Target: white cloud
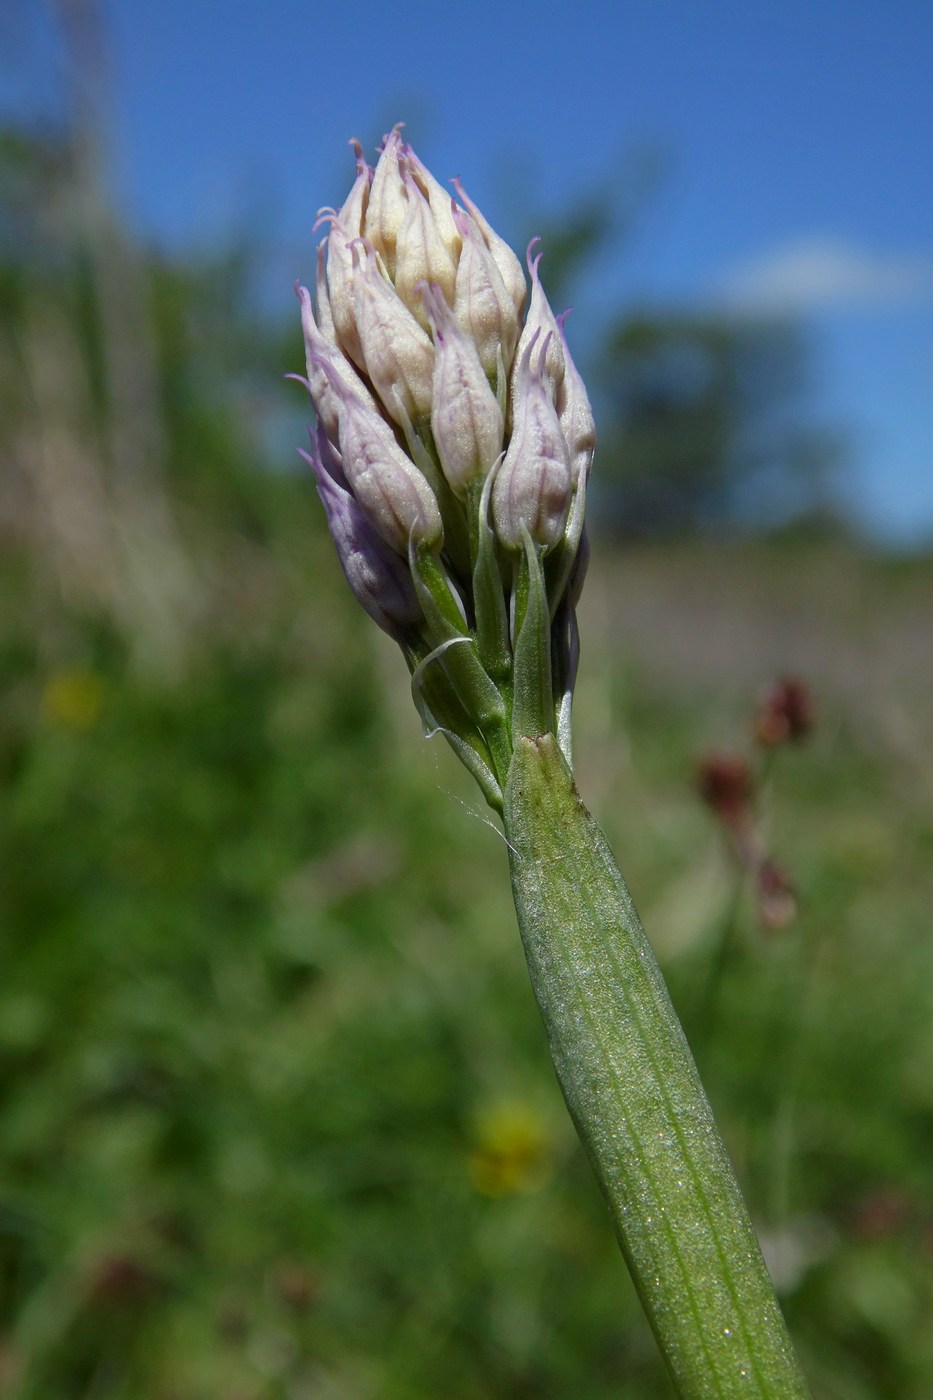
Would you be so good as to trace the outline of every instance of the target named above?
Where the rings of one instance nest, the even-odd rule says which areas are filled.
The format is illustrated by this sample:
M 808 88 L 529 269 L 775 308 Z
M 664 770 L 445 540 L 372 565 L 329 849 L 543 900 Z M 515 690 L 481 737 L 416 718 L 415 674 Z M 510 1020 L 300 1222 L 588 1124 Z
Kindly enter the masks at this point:
M 922 303 L 933 297 L 933 255 L 878 254 L 841 241 L 823 237 L 809 237 L 789 243 L 737 268 L 720 282 L 714 293 L 717 304 L 736 314 L 793 315 L 836 308 L 885 308 Z

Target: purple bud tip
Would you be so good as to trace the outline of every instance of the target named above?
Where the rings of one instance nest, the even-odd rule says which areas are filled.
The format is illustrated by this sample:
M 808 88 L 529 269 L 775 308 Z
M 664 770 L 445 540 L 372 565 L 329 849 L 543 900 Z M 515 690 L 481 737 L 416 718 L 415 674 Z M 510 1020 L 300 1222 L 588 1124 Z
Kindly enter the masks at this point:
M 555 318 L 562 338 L 565 337 L 564 327 L 567 317 L 571 314 L 574 309 L 573 307 L 568 307 Z
M 285 380 L 297 382 L 305 388 L 310 394 L 312 391 L 309 380 L 305 377 L 297 373 L 290 372 L 284 375 Z
M 338 216 L 336 211 L 330 207 L 324 207 L 318 211 L 318 215 L 312 227 L 312 234 L 317 232 L 320 227 L 326 223 L 333 225 L 337 220 Z
M 355 137 L 348 141 L 354 152 L 356 162 L 357 174 L 359 175 L 365 172 L 370 179 L 372 175 L 372 170 L 365 159 L 361 142 Z
M 305 286 L 296 281 L 295 286 L 295 292 L 300 302 L 302 326 L 306 339 L 310 344 L 318 334 L 317 326 L 314 318 L 311 294 Z
M 451 184 L 457 192 L 457 196 L 472 215 L 481 228 L 483 227 L 483 217 L 464 188 L 464 184 L 458 174 L 456 179 L 452 179 Z
M 526 252 L 526 263 L 533 281 L 538 282 L 538 274 L 537 270 L 544 252 L 539 252 L 532 262 L 532 254 L 536 245 L 542 241 L 540 235 L 535 235 L 529 243 Z
M 452 196 L 451 201 L 451 213 L 456 230 L 464 241 L 470 237 L 475 227 L 468 213 L 457 204 L 456 200 Z
M 541 335 L 541 327 L 537 327 L 532 335 L 522 357 L 520 368 L 523 371 L 530 374 L 534 373 L 531 364 L 531 359 L 536 343 Z
M 384 134 L 378 149 L 379 154 L 383 153 L 390 143 L 397 144 L 401 144 L 401 133 L 405 126 L 405 122 L 397 122 L 389 132 Z

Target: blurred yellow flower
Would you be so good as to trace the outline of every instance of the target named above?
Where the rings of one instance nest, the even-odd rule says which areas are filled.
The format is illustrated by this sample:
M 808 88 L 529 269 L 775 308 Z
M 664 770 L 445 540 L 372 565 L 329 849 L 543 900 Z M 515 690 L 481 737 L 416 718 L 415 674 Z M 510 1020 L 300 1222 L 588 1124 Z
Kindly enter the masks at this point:
M 47 722 L 64 727 L 82 731 L 90 729 L 98 720 L 102 711 L 104 696 L 104 685 L 102 679 L 90 669 L 77 667 L 58 671 L 49 677 L 42 692 L 40 709 L 43 717 Z
M 477 1191 L 491 1197 L 538 1189 L 547 1177 L 550 1163 L 545 1128 L 541 1118 L 527 1107 L 513 1103 L 495 1105 L 483 1111 L 477 1119 L 473 1149 L 470 1154 L 468 1164 L 470 1178 Z

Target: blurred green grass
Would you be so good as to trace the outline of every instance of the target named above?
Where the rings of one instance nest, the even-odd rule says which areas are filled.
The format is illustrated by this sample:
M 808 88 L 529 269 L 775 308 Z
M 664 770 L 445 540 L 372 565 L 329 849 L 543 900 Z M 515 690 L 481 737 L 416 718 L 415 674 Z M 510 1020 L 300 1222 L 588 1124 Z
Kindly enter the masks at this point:
M 20 1400 L 389 1400 L 665 1396 L 670 1392 L 555 1084 L 514 927 L 502 843 L 451 755 L 420 738 L 400 660 L 346 597 L 306 479 L 258 475 L 247 482 L 193 483 L 180 513 L 204 591 L 181 665 L 162 673 L 97 610 L 52 604 L 28 552 L 10 550 L 2 566 L 0 1102 L 0 1392 Z M 927 1400 L 933 1390 L 933 1200 L 933 994 L 930 656 L 922 642 L 933 599 L 933 563 L 874 560 L 838 543 L 646 546 L 614 558 L 599 548 L 582 618 L 584 652 L 577 721 L 580 788 L 609 833 L 660 955 L 768 1251 L 816 1396 L 834 1400 Z M 704 1014 L 704 989 L 736 878 L 693 787 L 697 755 L 714 745 L 745 745 L 757 688 L 786 667 L 802 671 L 818 693 L 819 726 L 809 745 L 779 755 L 764 798 L 769 844 L 796 880 L 801 917 L 783 933 L 763 933 L 745 896 L 713 1023 Z

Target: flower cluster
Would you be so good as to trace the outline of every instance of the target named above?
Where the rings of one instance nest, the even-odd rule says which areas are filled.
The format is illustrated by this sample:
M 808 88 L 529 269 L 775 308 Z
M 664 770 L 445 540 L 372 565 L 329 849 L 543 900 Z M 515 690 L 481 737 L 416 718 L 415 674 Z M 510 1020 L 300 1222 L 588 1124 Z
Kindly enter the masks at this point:
M 385 139 L 373 170 L 356 141 L 357 176 L 343 207 L 321 211 L 316 227 L 328 226 L 318 252 L 315 294 L 298 286 L 306 354 L 306 379 L 317 421 L 307 454 L 344 572 L 356 597 L 374 620 L 400 644 L 413 674 L 413 695 L 427 727 L 442 732 L 478 778 L 491 804 L 499 806 L 514 739 L 554 731 L 569 759 L 569 712 L 578 648 L 574 611 L 585 570 L 584 502 L 596 431 L 585 388 L 539 281 L 540 255 L 528 250 L 530 297 L 521 263 L 456 181 L 454 197 L 437 183 L 396 127 Z

